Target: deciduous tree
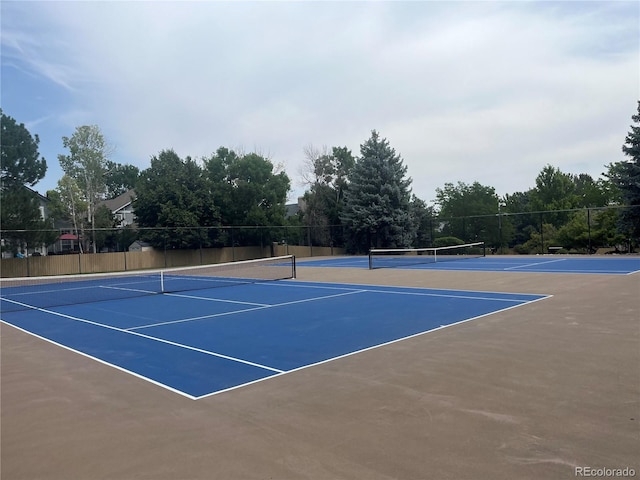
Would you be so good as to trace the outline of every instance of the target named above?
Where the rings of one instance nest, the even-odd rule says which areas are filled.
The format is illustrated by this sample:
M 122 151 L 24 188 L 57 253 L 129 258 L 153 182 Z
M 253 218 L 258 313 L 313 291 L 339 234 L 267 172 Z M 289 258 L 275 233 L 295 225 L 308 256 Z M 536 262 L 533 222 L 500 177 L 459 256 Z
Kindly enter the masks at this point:
M 108 162 L 109 148 L 98 126 L 79 126 L 71 137 L 63 137 L 63 146 L 69 150 L 69 155 L 58 155 L 59 162 L 66 175 L 75 180 L 82 193 L 87 204 L 87 214 L 89 223 L 95 226 L 95 219 L 96 211 L 101 200 L 105 199 L 106 187 L 106 175 L 108 171 Z M 92 250 L 96 251 L 96 243 L 94 238 Z
M 142 227 L 154 227 L 158 230 L 143 230 L 143 238 L 157 248 L 196 248 L 202 246 L 209 246 L 212 239 L 199 227 L 219 226 L 219 212 L 212 200 L 203 170 L 196 161 L 188 157 L 183 160 L 172 150 L 164 150 L 152 158 L 150 167 L 142 172 L 136 188 L 135 213 L 138 224 Z
M 279 171 L 270 160 L 257 153 L 241 154 L 221 146 L 214 154 L 203 162 L 213 203 L 219 208 L 223 225 L 232 226 L 246 226 L 263 227 L 284 225 L 286 197 L 290 187 L 290 179 L 284 171 Z M 243 238 L 237 237 L 235 241 L 256 243 L 272 241 L 272 232 L 265 228 L 255 229 L 251 232 L 245 231 Z

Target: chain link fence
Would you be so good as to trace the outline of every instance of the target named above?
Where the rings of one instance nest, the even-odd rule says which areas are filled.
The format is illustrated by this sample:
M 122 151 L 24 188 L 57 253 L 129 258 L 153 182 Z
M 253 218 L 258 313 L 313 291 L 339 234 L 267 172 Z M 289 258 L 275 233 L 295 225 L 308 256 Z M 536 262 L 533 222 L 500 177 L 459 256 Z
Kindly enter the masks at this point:
M 436 217 L 433 221 L 431 238 L 437 241 L 437 237 L 448 236 L 461 239 L 466 242 L 483 241 L 495 253 L 530 254 L 563 253 L 588 254 L 603 253 L 632 253 L 638 246 L 638 238 L 633 236 L 636 229 L 627 218 L 640 215 L 640 206 L 627 207 L 613 206 L 577 209 L 527 212 L 500 212 L 490 215 L 474 215 L 452 218 Z
M 36 231 L 18 230 L 0 230 L 0 243 L 2 247 L 2 277 L 82 273 L 207 264 L 289 254 L 303 257 L 347 254 L 349 227 L 337 225 L 302 226 L 242 226 L 139 228 L 130 227 L 107 229 L 57 229 Z M 636 217 L 640 206 L 628 207 L 608 207 L 516 213 L 502 211 L 491 215 L 473 215 L 458 217 L 434 216 L 416 226 L 414 247 L 432 247 L 484 241 L 489 253 L 497 254 L 538 254 L 561 253 L 589 254 L 602 253 L 632 253 L 638 246 L 638 238 L 633 237 L 634 228 L 627 219 Z M 377 241 L 376 232 L 370 232 L 371 246 Z

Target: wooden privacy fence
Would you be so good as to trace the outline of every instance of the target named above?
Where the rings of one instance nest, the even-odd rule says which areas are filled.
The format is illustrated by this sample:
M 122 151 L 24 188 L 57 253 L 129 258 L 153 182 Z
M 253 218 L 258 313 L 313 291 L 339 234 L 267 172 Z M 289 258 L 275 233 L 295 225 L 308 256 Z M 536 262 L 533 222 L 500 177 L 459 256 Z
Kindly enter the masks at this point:
M 0 260 L 0 277 L 7 278 L 13 277 L 42 276 L 90 273 L 97 273 L 190 266 L 221 263 L 292 254 L 298 257 L 339 255 L 344 254 L 344 249 L 325 247 L 295 246 L 274 244 L 269 247 L 238 247 L 208 248 L 188 250 L 153 250 L 138 252 L 91 253 L 3 259 Z

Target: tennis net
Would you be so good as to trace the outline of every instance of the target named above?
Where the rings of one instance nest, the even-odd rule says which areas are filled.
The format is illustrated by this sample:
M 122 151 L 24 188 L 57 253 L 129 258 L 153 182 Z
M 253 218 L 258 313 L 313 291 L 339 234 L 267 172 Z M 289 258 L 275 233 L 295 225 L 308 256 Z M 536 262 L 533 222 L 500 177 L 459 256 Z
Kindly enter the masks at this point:
M 295 256 L 290 255 L 278 257 L 190 267 L 110 273 L 36 277 L 6 278 L 0 279 L 0 312 L 4 312 L 123 299 L 156 294 L 190 291 L 276 280 L 295 278 Z
M 469 243 L 469 244 L 439 247 L 419 248 L 381 249 L 371 249 L 369 252 L 369 269 L 402 267 L 416 265 L 437 263 L 483 257 L 486 255 L 484 242 Z

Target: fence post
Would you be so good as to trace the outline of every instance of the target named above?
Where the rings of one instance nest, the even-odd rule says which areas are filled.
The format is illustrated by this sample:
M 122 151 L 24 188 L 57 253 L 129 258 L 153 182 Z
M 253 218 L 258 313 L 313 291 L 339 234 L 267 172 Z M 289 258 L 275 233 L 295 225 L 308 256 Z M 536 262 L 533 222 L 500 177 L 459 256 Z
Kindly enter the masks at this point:
M 591 234 L 590 215 L 590 210 L 591 209 L 587 208 L 587 216 L 588 236 L 588 252 L 590 256 L 592 253 L 592 247 Z
M 544 241 L 543 222 L 543 214 L 544 213 L 540 212 L 540 225 L 541 245 L 541 254 L 544 254 Z
M 26 259 L 27 273 L 27 277 L 30 277 L 31 275 L 30 268 L 30 264 L 29 247 L 28 242 L 25 242 L 26 250 Z
M 232 255 L 232 261 L 235 261 L 235 245 L 234 232 L 234 228 L 232 227 L 230 227 L 231 231 L 231 237 Z

